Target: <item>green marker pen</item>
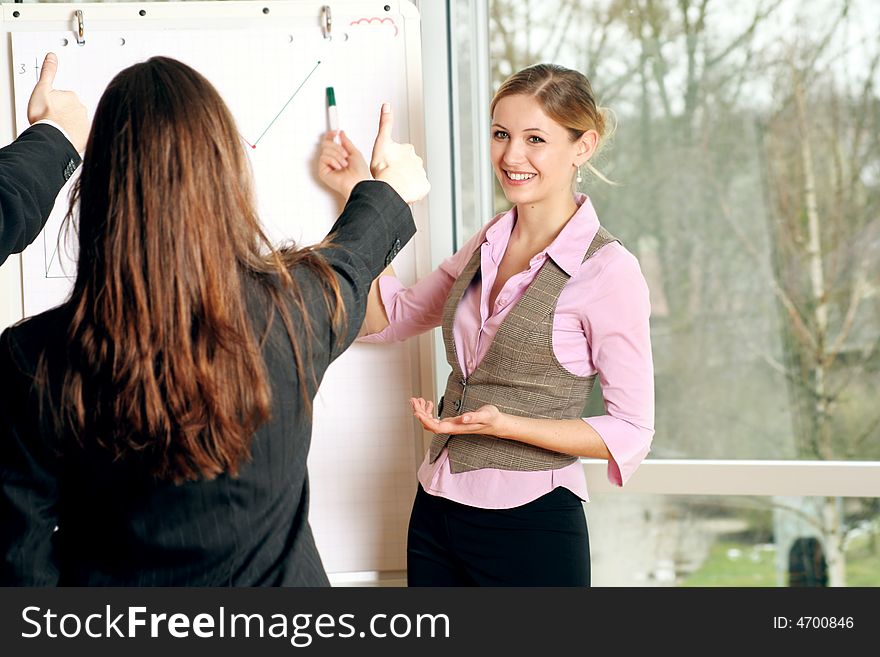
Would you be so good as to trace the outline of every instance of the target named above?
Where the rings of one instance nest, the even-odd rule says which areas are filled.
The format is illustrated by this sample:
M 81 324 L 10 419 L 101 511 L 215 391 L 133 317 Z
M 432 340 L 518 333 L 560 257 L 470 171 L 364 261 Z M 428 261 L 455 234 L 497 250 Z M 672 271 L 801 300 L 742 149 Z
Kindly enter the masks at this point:
M 328 108 L 328 118 L 330 130 L 337 133 L 334 137 L 334 142 L 341 143 L 338 134 L 339 126 L 338 113 L 335 96 L 335 92 L 333 87 L 326 87 L 326 96 Z

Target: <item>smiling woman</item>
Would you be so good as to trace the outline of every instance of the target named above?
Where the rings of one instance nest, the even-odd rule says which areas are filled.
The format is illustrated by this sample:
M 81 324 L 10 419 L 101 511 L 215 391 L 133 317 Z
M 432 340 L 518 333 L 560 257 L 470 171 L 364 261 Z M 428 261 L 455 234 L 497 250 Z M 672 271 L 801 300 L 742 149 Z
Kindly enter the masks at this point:
M 490 160 L 512 209 L 495 217 L 429 276 L 407 289 L 392 275 L 381 277 L 371 291 L 363 341 L 401 340 L 441 325 L 451 372 L 436 418 L 432 401 L 412 399 L 415 416 L 434 437 L 418 473 L 420 485 L 411 516 L 408 539 L 408 580 L 410 585 L 590 585 L 589 538 L 581 502 L 589 499 L 579 456 L 607 459 L 609 480 L 622 486 L 648 452 L 653 433 L 653 372 L 649 332 L 648 290 L 636 259 L 601 226 L 588 196 L 574 192 L 575 179 L 597 150 L 606 127 L 587 78 L 577 71 L 543 63 L 509 77 L 493 99 Z M 580 417 L 597 376 L 602 383 L 607 416 Z M 353 152 L 346 152 L 348 169 L 364 170 Z
M 492 157 L 495 172 L 503 186 L 504 182 L 499 174 L 496 155 L 498 151 L 495 141 L 509 139 L 509 131 L 502 122 L 506 120 L 515 121 L 521 126 L 533 125 L 524 129 L 523 138 L 530 144 L 537 145 L 549 141 L 576 149 L 577 183 L 581 182 L 580 166 L 584 166 L 600 179 L 609 182 L 591 163 L 590 159 L 598 152 L 609 131 L 606 119 L 607 110 L 598 106 L 588 79 L 579 72 L 548 64 L 538 64 L 510 77 L 500 86 L 491 103 L 490 111 L 493 116 L 493 134 Z
M 591 528 L 606 526 L 593 546 L 593 583 L 628 586 L 644 564 L 680 561 L 680 536 L 695 542 L 688 496 L 705 493 L 718 502 L 710 514 L 708 503 L 700 515 L 708 524 L 732 514 L 720 504 L 721 494 L 755 495 L 754 461 L 767 461 L 767 478 L 785 482 L 789 459 L 816 469 L 793 476 L 790 489 L 774 492 L 797 500 L 761 499 L 772 512 L 771 534 L 780 555 L 787 554 L 789 536 L 819 536 L 829 563 L 829 584 L 851 584 L 845 537 L 863 516 L 876 518 L 880 505 L 849 505 L 848 494 L 869 495 L 866 487 L 846 493 L 862 463 L 880 460 L 878 392 L 880 385 L 880 213 L 880 159 L 880 42 L 877 38 L 880 3 L 857 0 L 746 0 L 738 2 L 660 0 L 648 3 L 559 0 L 538 3 L 515 0 L 489 0 L 484 26 L 476 14 L 456 35 L 455 52 L 481 52 L 476 35 L 486 35 L 488 58 L 457 67 L 463 160 L 474 150 L 465 139 L 470 128 L 489 124 L 483 104 L 472 110 L 472 97 L 529 63 L 550 59 L 588 71 L 599 97 L 614 108 L 622 132 L 598 167 L 626 187 L 625 191 L 593 184 L 589 194 L 603 221 L 638 257 L 651 290 L 652 334 L 658 390 L 654 460 L 681 470 L 641 469 L 637 476 L 640 492 L 663 495 L 671 517 L 683 518 L 680 532 L 675 522 L 642 524 L 641 516 L 659 518 L 654 499 L 636 500 L 632 488 L 605 515 L 594 479 L 595 465 L 585 465 L 592 498 L 587 518 Z M 463 179 L 456 201 L 486 187 L 487 173 Z M 828 489 L 815 485 L 832 464 L 846 466 Z M 672 494 L 668 487 L 696 481 L 706 484 L 698 491 Z M 778 585 L 786 583 L 787 559 L 776 560 Z M 651 548 L 632 540 L 637 535 L 658 534 Z M 825 506 L 809 504 L 808 496 L 823 490 Z M 722 481 L 712 469 L 720 463 L 732 468 Z M 475 2 L 457 1 L 459 19 Z M 495 208 L 504 208 L 504 194 L 497 184 Z M 632 516 L 619 513 L 632 504 Z
M 570 189 L 573 176 L 572 166 L 577 169 L 588 160 L 598 145 L 599 135 L 595 129 L 586 130 L 572 140 L 564 127 L 545 114 L 540 103 L 532 96 L 517 94 L 503 97 L 495 103 L 493 111 L 492 138 L 490 154 L 495 174 L 508 200 L 514 203 L 531 207 L 549 200 L 561 200 L 572 210 L 567 216 L 573 215 L 574 199 L 570 194 L 560 193 Z

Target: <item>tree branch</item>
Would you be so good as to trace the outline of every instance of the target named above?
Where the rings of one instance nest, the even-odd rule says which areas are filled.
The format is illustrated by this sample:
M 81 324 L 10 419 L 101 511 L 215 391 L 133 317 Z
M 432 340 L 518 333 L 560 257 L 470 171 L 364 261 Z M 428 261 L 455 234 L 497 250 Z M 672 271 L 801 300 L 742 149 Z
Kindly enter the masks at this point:
M 775 275 L 770 274 L 770 287 L 785 309 L 796 334 L 804 344 L 815 350 L 817 346 L 817 341 L 807 326 L 796 306 Z M 745 249 L 758 265 L 764 264 L 754 245 L 742 231 L 737 222 L 733 220 L 730 208 L 723 197 L 721 189 L 716 177 L 712 176 L 712 181 L 715 186 L 721 213 L 726 222 Z
M 740 46 L 744 42 L 752 37 L 759 24 L 769 16 L 782 4 L 784 0 L 777 0 L 764 11 L 759 8 L 756 10 L 755 15 L 750 25 L 746 30 L 736 37 L 723 49 L 721 53 L 707 60 L 704 67 L 707 70 L 711 69 L 722 61 Z

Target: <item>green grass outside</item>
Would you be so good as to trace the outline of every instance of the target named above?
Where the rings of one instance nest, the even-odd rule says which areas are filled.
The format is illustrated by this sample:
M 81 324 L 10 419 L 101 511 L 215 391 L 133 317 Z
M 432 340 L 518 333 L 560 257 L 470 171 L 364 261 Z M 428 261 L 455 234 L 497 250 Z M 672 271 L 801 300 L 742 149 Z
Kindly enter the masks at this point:
M 679 586 L 690 587 L 776 587 L 775 560 L 775 552 L 760 550 L 751 545 L 719 540 L 713 546 L 707 559 L 700 568 L 682 581 Z M 737 550 L 741 553 L 738 558 L 732 559 L 727 555 L 730 550 Z
M 775 551 L 763 550 L 752 545 L 720 540 L 714 544 L 707 559 L 698 570 L 685 578 L 679 585 L 685 587 L 774 587 L 778 585 L 775 569 Z M 847 586 L 875 587 L 880 586 L 880 549 L 872 554 L 867 538 L 860 538 L 851 544 L 847 552 Z M 729 553 L 732 549 L 740 552 L 738 558 L 730 558 Z
M 863 537 L 852 542 L 847 552 L 847 586 L 856 587 L 875 587 L 880 586 L 880 549 L 876 549 L 873 554 L 867 537 Z

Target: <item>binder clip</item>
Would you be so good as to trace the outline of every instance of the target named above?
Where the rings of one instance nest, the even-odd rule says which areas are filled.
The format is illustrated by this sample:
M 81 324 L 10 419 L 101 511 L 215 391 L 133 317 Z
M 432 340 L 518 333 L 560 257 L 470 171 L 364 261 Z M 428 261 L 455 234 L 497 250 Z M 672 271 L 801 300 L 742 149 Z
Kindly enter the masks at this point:
M 85 44 L 84 31 L 84 19 L 82 10 L 76 10 L 75 13 L 77 20 L 78 28 L 76 36 L 76 40 L 78 45 L 82 46 Z
M 322 22 L 322 31 L 324 39 L 331 39 L 332 19 L 330 5 L 324 5 L 321 10 Z

